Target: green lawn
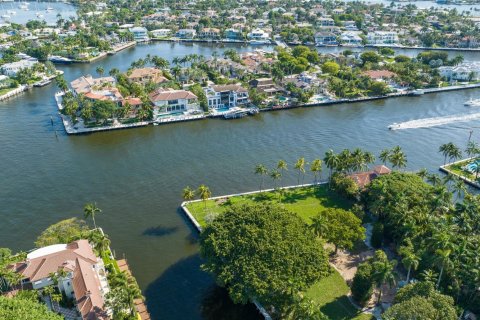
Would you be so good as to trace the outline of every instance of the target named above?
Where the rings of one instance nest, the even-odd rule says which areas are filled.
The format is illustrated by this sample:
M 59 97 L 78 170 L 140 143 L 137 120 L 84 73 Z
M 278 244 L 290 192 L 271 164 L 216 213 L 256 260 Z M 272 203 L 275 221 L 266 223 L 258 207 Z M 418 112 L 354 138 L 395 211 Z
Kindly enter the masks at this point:
M 327 185 L 322 185 L 317 187 L 307 187 L 295 189 L 285 190 L 285 194 L 282 197 L 280 204 L 289 210 L 296 213 L 309 223 L 311 218 L 317 214 L 325 207 L 337 207 L 345 209 L 351 209 L 352 203 L 342 198 L 335 193 L 329 191 Z M 270 201 L 279 202 L 280 196 L 278 192 L 270 191 L 272 192 L 265 192 L 248 195 L 231 197 L 222 203 L 219 199 L 215 200 L 207 200 L 205 204 L 203 201 L 190 203 L 186 206 L 201 226 L 205 225 L 205 216 L 211 213 L 222 213 L 227 208 L 233 204 L 252 203 L 257 202 Z
M 373 318 L 369 315 L 359 313 L 357 309 L 351 304 L 347 296 L 349 288 L 339 273 L 335 270 L 329 277 L 323 279 L 312 286 L 306 293 L 306 295 L 319 304 L 323 313 L 333 320 L 344 320 L 348 319 L 361 320 L 369 320 Z
M 0 90 L 0 96 L 1 96 L 17 88 L 3 88 L 1 89 Z
M 359 320 L 372 320 L 371 316 L 364 314 L 359 314 L 357 310 L 350 302 L 347 297 L 349 288 L 344 280 L 336 270 L 330 276 L 320 281 L 311 287 L 306 294 L 321 306 L 321 310 L 333 320 L 342 320 L 346 319 Z M 287 209 L 296 213 L 309 223 L 313 216 L 326 207 L 337 207 L 345 209 L 351 209 L 352 203 L 342 198 L 335 193 L 329 191 L 327 185 L 322 185 L 315 188 L 309 187 L 287 190 L 282 197 L 280 204 Z M 201 226 L 205 225 L 205 216 L 212 213 L 222 213 L 230 206 L 234 204 L 250 203 L 266 201 L 270 201 L 279 202 L 280 198 L 279 193 L 273 191 L 241 196 L 230 197 L 227 201 L 211 200 L 189 203 L 187 207 L 191 213 Z

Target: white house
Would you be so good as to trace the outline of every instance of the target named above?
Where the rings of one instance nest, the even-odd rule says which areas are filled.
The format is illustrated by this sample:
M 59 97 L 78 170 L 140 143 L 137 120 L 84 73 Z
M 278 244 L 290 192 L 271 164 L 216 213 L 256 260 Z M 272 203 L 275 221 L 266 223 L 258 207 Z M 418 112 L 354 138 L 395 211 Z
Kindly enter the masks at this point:
M 15 77 L 20 70 L 33 68 L 32 67 L 38 62 L 35 58 L 35 60 L 30 59 L 22 60 L 15 62 L 3 64 L 0 68 L 2 74 L 6 75 L 10 77 Z
M 330 32 L 319 32 L 315 34 L 315 42 L 316 46 L 321 46 L 336 45 L 338 44 L 337 40 L 337 36 L 334 33 Z
M 148 31 L 146 28 L 142 27 L 134 27 L 129 29 L 129 31 L 133 33 L 134 39 L 135 41 L 140 42 L 148 41 L 149 40 Z
M 241 105 L 246 105 L 249 101 L 248 90 L 244 88 L 238 84 L 234 84 L 230 85 L 214 85 L 204 88 L 205 93 L 208 101 L 209 108 L 214 109 L 235 107 Z
M 456 66 L 443 66 L 438 69 L 441 76 L 445 78 L 450 81 L 454 80 L 461 81 L 475 81 L 480 80 L 480 62 L 467 62 Z
M 199 110 L 198 99 L 196 95 L 189 91 L 183 90 L 175 90 L 170 88 L 168 89 L 159 88 L 150 94 L 149 97 L 150 100 L 154 106 L 153 113 L 153 118 L 155 119 L 162 115 L 179 113 L 195 111 Z
M 170 29 L 155 29 L 157 30 L 152 30 L 151 32 L 153 36 L 153 37 L 158 38 L 166 37 L 170 35 L 172 32 L 172 30 Z
M 261 29 L 254 29 L 247 35 L 248 39 L 252 42 L 266 43 L 270 41 L 270 36 L 268 33 Z
M 398 43 L 398 36 L 397 32 L 391 31 L 375 31 L 367 34 L 367 43 L 373 45 L 381 45 L 394 44 Z
M 342 33 L 340 37 L 340 42 L 343 44 L 341 45 L 350 46 L 361 46 L 362 44 L 362 39 L 359 35 L 358 32 L 354 32 L 350 31 L 351 32 L 346 32 Z
M 181 39 L 193 39 L 196 35 L 196 30 L 194 29 L 181 29 L 177 31 L 176 36 Z

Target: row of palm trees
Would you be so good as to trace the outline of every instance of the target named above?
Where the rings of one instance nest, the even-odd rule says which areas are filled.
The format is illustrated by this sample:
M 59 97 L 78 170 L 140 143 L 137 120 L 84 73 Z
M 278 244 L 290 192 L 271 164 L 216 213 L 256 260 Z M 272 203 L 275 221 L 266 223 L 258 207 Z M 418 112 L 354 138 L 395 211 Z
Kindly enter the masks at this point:
M 369 166 L 375 162 L 375 156 L 370 152 L 364 151 L 358 147 L 352 151 L 345 149 L 339 153 L 336 153 L 331 149 L 326 152 L 323 159 L 315 159 L 308 163 L 303 156 L 292 165 L 297 172 L 297 185 L 304 184 L 304 180 L 307 169 L 306 168 L 309 164 L 309 171 L 314 175 L 314 183 L 317 184 L 321 179 L 321 174 L 324 166 L 330 170 L 330 178 L 334 172 L 349 173 L 368 170 Z M 261 192 L 264 188 L 265 177 L 269 176 L 273 180 L 275 190 L 277 187 L 277 181 L 281 179 L 288 170 L 288 163 L 284 160 L 279 160 L 276 166 L 269 170 L 265 165 L 259 164 L 255 166 L 254 173 L 261 177 L 260 188 Z M 393 168 L 404 168 L 407 163 L 407 158 L 399 145 L 391 149 L 386 149 L 381 152 L 379 157 L 385 164 L 390 163 Z
M 211 197 L 211 193 L 210 189 L 206 185 L 202 184 L 195 190 L 191 188 L 188 186 L 184 188 L 182 194 L 182 198 L 186 201 L 190 201 L 196 198 L 197 193 L 199 197 L 204 203 L 206 209 L 206 201 Z

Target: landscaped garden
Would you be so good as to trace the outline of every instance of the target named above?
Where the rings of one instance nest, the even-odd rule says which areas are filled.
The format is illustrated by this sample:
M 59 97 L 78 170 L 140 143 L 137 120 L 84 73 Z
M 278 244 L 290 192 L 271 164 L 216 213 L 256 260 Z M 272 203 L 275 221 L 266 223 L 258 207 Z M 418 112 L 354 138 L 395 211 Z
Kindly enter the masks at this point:
M 228 209 L 235 205 L 252 204 L 258 203 L 273 202 L 296 214 L 309 224 L 311 224 L 314 217 L 325 208 L 337 208 L 349 210 L 352 207 L 353 203 L 343 198 L 336 193 L 330 190 L 326 184 L 316 186 L 262 192 L 257 193 L 191 202 L 186 205 L 188 209 L 201 226 L 205 227 L 209 219 L 223 213 Z M 305 292 L 305 296 L 311 299 L 317 303 L 323 313 L 331 319 L 348 319 L 365 320 L 373 318 L 369 315 L 360 313 L 355 306 L 352 305 L 347 296 L 350 289 L 340 274 L 335 269 L 331 274 L 317 282 Z
M 469 159 L 467 160 L 448 165 L 444 167 L 445 169 L 450 171 L 453 173 L 466 178 L 473 181 L 477 181 L 479 176 L 480 176 L 480 161 L 477 166 L 477 161 L 479 161 L 480 160 L 473 159 Z M 469 170 L 465 169 L 469 167 Z

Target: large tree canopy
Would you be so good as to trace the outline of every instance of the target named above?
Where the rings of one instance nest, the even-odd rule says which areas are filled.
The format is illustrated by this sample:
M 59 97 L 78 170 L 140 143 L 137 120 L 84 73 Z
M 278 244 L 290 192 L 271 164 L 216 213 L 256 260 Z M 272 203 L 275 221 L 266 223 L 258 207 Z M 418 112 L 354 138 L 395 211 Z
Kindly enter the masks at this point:
M 236 303 L 245 303 L 255 298 L 265 304 L 281 307 L 291 302 L 294 295 L 308 288 L 315 282 L 330 272 L 328 261 L 321 242 L 314 235 L 303 220 L 295 214 L 281 207 L 271 204 L 233 206 L 207 226 L 201 235 L 201 253 L 206 261 L 202 269 L 215 275 L 218 283 L 227 288 L 232 299 Z
M 453 298 L 442 294 L 434 289 L 433 283 L 428 282 L 419 282 L 412 284 L 410 284 L 399 290 L 394 300 L 394 304 L 382 317 L 386 320 L 406 320 L 415 319 L 438 320 L 454 320 L 458 318 L 454 305 Z
M 48 310 L 46 306 L 40 303 L 30 300 L 26 299 L 12 298 L 7 298 L 0 295 L 0 319 L 7 320 L 16 320 L 20 319 L 25 320 L 36 320 L 40 319 L 45 320 L 61 320 L 64 318 Z

